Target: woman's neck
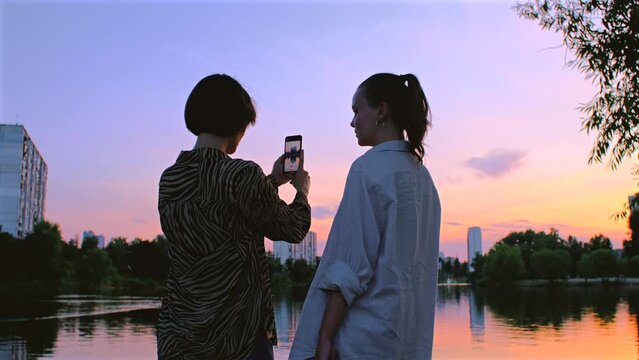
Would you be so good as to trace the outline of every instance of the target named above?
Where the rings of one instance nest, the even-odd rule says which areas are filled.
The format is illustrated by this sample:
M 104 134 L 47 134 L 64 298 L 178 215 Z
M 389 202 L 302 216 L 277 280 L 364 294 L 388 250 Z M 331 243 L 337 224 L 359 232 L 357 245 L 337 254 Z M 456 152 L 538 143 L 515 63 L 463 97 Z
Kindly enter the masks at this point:
M 197 140 L 195 144 L 193 149 L 204 148 L 214 148 L 219 150 L 225 153 L 229 153 L 231 143 L 231 139 L 227 137 L 223 137 L 207 133 L 203 133 L 197 136 Z
M 404 140 L 403 134 L 392 122 L 388 121 L 382 128 L 378 130 L 377 134 L 376 134 L 373 146 L 375 146 L 388 141 L 397 140 Z

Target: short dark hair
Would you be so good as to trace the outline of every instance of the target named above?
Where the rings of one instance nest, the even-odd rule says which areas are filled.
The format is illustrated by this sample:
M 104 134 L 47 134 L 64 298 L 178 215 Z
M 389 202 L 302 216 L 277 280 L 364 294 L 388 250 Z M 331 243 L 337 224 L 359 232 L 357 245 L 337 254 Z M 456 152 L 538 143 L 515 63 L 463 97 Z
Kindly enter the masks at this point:
M 199 81 L 192 91 L 186 103 L 184 114 L 187 128 L 195 135 L 206 133 L 221 136 L 232 136 L 246 129 L 249 124 L 253 125 L 256 120 L 256 112 L 251 98 L 244 88 L 233 78 L 224 74 L 215 74 L 206 77 Z
M 423 145 L 423 140 L 431 124 L 431 117 L 429 105 L 419 81 L 414 74 L 397 75 L 388 73 L 379 73 L 371 76 L 360 84 L 359 88 L 369 105 L 375 106 L 383 102 L 387 104 L 396 126 L 405 132 L 412 150 L 418 161 L 422 162 L 425 152 Z

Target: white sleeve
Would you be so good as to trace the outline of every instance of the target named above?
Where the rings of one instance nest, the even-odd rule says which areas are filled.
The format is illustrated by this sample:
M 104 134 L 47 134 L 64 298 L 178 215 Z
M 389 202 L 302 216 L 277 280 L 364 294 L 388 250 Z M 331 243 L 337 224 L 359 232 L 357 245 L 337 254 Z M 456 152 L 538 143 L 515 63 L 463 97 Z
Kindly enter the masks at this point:
M 344 194 L 332 226 L 328 241 L 331 247 L 330 263 L 324 264 L 327 268 L 318 282 L 318 288 L 326 290 L 339 290 L 350 307 L 354 299 L 365 293 L 372 278 L 376 267 L 380 240 L 380 236 L 370 195 L 370 185 L 365 173 L 358 170 L 350 171 L 347 179 Z

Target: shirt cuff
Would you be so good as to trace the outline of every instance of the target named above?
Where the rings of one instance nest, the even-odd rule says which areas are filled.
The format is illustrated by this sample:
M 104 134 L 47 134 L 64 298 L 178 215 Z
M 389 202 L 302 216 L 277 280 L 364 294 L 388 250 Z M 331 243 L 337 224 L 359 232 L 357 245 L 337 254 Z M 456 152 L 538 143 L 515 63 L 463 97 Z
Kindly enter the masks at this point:
M 362 286 L 358 278 L 352 269 L 344 262 L 340 260 L 335 260 L 328 268 L 321 279 L 318 283 L 317 287 L 323 290 L 340 291 L 347 303 L 349 307 L 356 297 L 362 295 L 366 290 L 366 286 Z

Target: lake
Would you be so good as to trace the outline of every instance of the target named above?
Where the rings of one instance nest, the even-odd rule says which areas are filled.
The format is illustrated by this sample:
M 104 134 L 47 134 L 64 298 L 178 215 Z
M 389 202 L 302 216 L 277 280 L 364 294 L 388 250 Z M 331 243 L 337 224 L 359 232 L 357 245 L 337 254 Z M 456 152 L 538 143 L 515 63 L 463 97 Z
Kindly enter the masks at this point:
M 439 286 L 438 291 L 433 359 L 639 359 L 639 287 L 621 287 L 523 288 L 499 291 L 495 290 L 475 290 L 467 286 Z M 57 359 L 136 359 L 155 358 L 155 323 L 160 303 L 159 299 L 137 297 L 61 296 L 48 301 L 0 300 L 0 359 L 50 358 Z M 303 302 L 290 300 L 287 296 L 277 296 L 274 303 L 278 331 L 279 345 L 275 350 L 276 359 L 286 359 L 292 342 Z

